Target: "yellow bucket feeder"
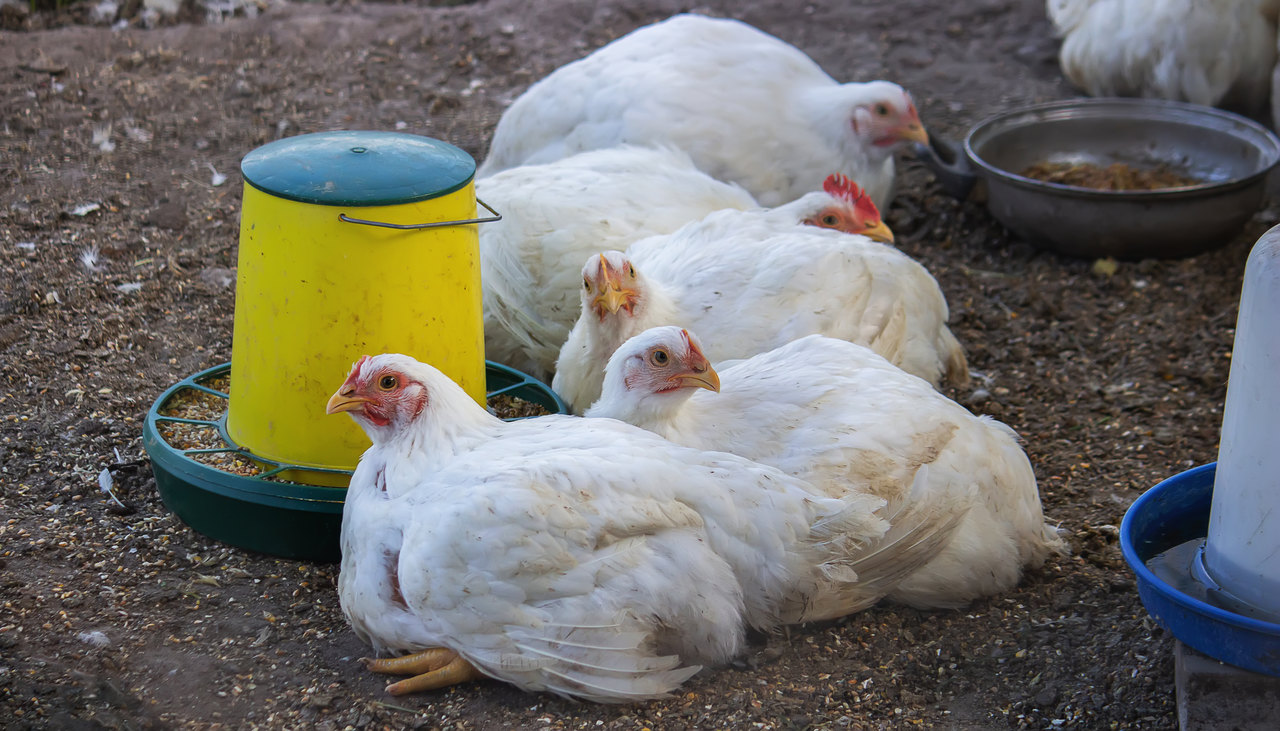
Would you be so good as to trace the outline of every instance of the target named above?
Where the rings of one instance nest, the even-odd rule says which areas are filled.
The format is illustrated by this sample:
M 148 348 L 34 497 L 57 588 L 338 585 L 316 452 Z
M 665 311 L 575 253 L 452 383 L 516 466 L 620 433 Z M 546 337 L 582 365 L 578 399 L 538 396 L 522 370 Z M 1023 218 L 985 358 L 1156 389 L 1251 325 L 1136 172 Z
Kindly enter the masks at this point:
M 226 420 L 227 435 L 255 456 L 321 470 L 352 470 L 369 441 L 352 420 L 325 416 L 327 396 L 361 354 L 401 352 L 438 367 L 484 405 L 486 387 L 477 224 L 493 218 L 477 219 L 474 187 L 475 161 L 463 150 L 438 140 L 409 134 L 362 131 L 337 131 L 302 135 L 271 142 L 249 153 L 242 161 L 244 183 L 231 369 L 233 379 Z M 347 474 L 306 471 L 308 483 L 346 486 Z

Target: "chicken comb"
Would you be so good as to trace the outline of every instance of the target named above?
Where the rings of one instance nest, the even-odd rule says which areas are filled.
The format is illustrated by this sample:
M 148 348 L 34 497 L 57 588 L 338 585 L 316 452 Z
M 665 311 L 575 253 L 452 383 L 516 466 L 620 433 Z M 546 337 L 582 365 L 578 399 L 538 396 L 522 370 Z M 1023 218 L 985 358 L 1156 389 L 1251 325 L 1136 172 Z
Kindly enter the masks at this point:
M 681 329 L 680 334 L 687 347 L 692 350 L 697 350 L 697 346 L 694 343 L 688 329 Z
M 357 375 L 361 370 L 365 363 L 371 360 L 371 356 L 364 354 L 353 364 L 348 376 L 350 378 Z
M 705 360 L 706 357 L 697 343 L 687 329 L 681 329 L 680 333 L 685 343 L 690 354 L 695 354 L 704 358 Z
M 823 190 L 830 195 L 847 201 L 853 205 L 860 218 L 869 221 L 877 221 L 880 217 L 879 211 L 872 200 L 858 184 L 846 176 L 840 173 L 834 173 L 827 177 L 823 185 Z

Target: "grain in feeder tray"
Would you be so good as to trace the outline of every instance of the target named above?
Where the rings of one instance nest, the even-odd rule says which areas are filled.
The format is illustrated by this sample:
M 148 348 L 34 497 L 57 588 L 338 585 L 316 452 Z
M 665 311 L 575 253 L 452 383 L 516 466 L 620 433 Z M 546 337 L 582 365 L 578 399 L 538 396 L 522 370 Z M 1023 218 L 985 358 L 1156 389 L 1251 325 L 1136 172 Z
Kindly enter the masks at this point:
M 1122 163 L 1112 163 L 1104 166 L 1090 163 L 1051 162 L 1043 161 L 1030 166 L 1021 171 L 1018 175 L 1046 182 L 1100 190 L 1121 191 L 1155 190 L 1195 186 L 1205 181 L 1178 173 L 1168 166 L 1163 164 L 1150 168 L 1141 168 Z

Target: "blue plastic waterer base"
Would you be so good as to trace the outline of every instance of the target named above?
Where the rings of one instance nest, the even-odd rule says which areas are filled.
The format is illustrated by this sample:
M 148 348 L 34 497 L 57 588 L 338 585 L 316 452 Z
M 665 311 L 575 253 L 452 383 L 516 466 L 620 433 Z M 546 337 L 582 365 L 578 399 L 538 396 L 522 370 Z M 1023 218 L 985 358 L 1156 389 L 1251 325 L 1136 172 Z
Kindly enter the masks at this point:
M 1136 500 L 1125 514 L 1120 531 L 1121 548 L 1125 559 L 1135 574 L 1140 599 L 1150 615 L 1161 625 L 1186 645 L 1223 662 L 1255 672 L 1280 677 L 1280 625 L 1247 617 L 1225 610 L 1182 592 L 1156 576 L 1146 565 L 1154 556 L 1173 547 L 1207 535 L 1216 467 L 1215 462 L 1180 473 L 1157 484 Z

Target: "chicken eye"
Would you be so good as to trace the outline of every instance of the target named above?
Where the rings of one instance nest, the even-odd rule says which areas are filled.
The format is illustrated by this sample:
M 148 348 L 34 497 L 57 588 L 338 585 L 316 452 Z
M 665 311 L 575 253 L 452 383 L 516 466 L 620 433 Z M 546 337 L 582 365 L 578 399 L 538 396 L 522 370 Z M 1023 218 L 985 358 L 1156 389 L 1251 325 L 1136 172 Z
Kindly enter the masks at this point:
M 659 366 L 665 366 L 669 361 L 669 355 L 665 350 L 657 349 L 651 353 L 650 359 L 653 364 Z
M 591 284 L 589 279 L 588 278 L 584 278 L 583 283 L 584 289 L 588 291 L 590 291 L 591 287 Z
M 876 114 L 882 116 L 886 116 L 889 114 L 889 110 L 887 106 L 883 103 L 875 104 L 874 110 Z
M 398 379 L 392 375 L 383 375 L 377 384 L 379 388 L 384 391 L 389 391 L 395 389 L 398 385 Z
M 627 273 L 629 277 L 633 278 L 636 277 L 634 267 L 629 262 L 628 266 Z
M 821 218 L 821 222 L 825 225 L 834 227 L 838 222 L 837 217 L 833 214 L 826 214 Z

